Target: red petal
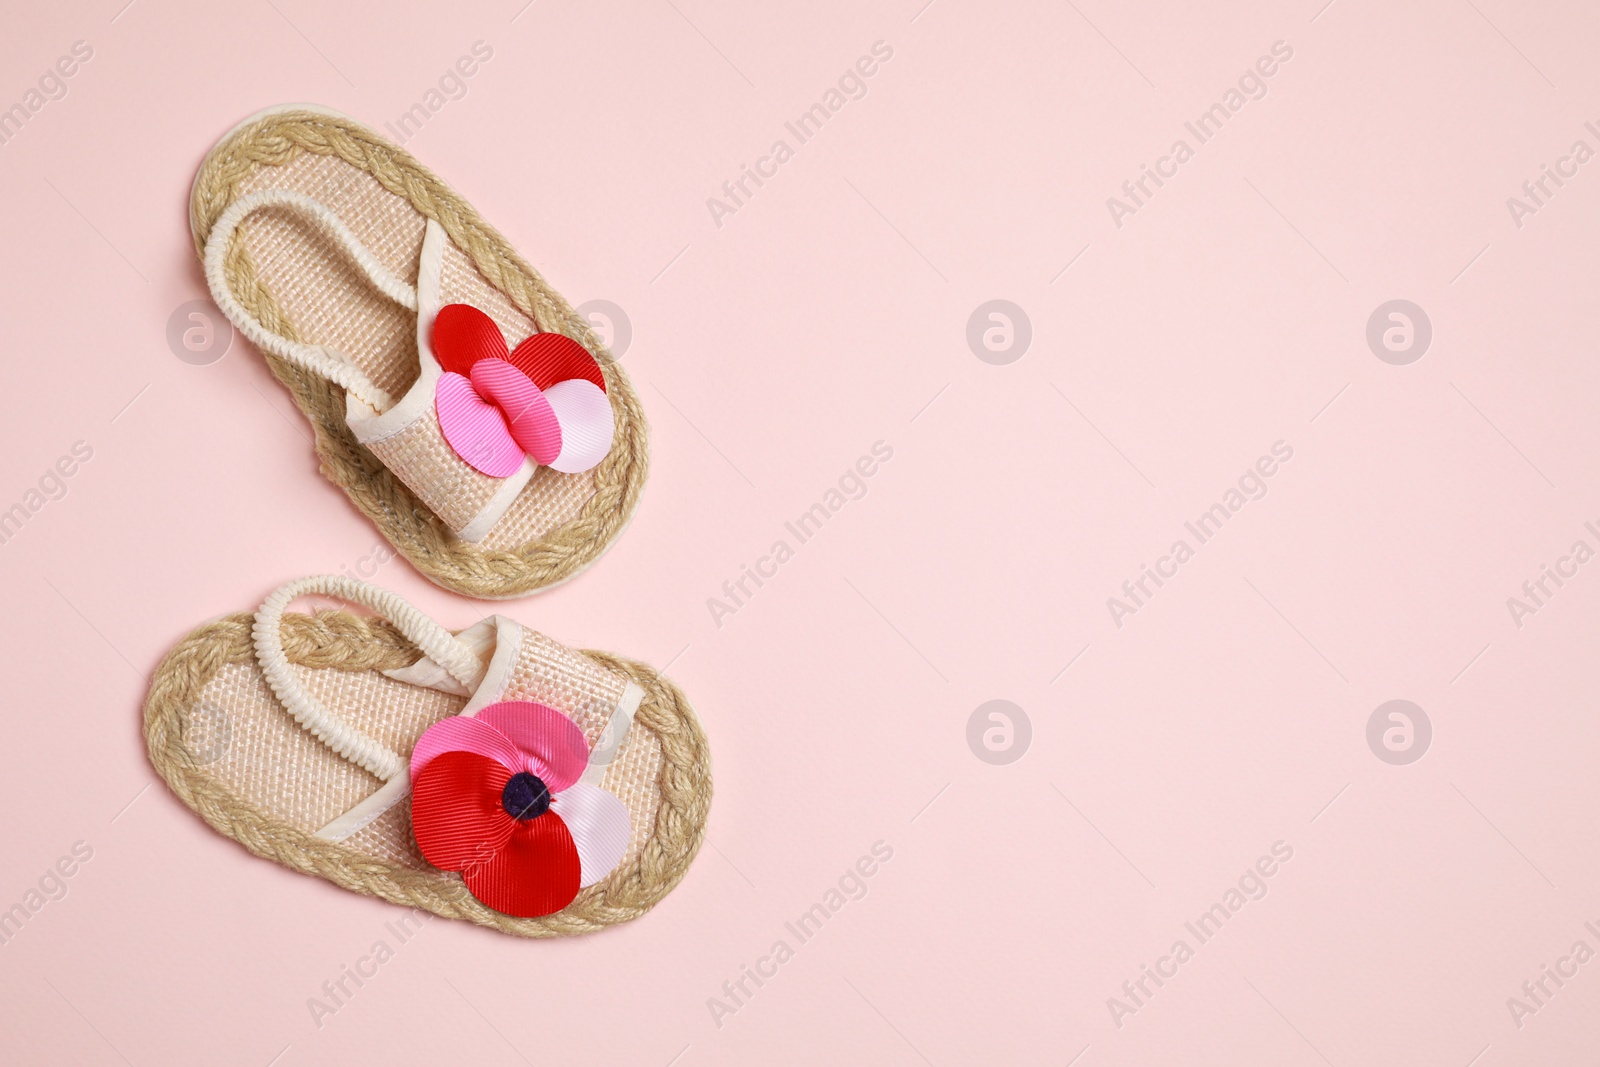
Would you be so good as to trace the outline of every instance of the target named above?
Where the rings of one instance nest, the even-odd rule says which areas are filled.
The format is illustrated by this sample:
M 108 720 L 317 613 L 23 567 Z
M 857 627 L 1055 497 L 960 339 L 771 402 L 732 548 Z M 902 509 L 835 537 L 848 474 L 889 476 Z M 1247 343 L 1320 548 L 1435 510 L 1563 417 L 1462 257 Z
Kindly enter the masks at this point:
M 567 826 L 557 815 L 548 811 L 539 817 L 518 823 L 507 844 L 488 861 L 462 870 L 463 879 L 474 896 L 490 908 L 515 917 L 537 917 L 559 911 L 572 901 L 579 889 L 581 870 L 580 858 Z
M 418 847 L 429 863 L 446 870 L 459 871 L 491 861 L 510 839 L 518 823 L 504 809 L 501 797 L 512 772 L 495 760 L 477 753 L 457 750 L 442 753 L 427 761 L 412 782 L 412 824 Z
M 601 368 L 591 353 L 575 341 L 559 333 L 537 333 L 526 338 L 506 359 L 527 375 L 542 391 L 559 381 L 574 379 L 584 379 L 592 382 L 604 392 L 606 388 Z
M 447 304 L 439 310 L 432 327 L 431 342 L 435 357 L 443 369 L 467 376 L 473 363 L 484 358 L 508 359 L 507 346 L 499 327 L 488 315 L 470 304 Z

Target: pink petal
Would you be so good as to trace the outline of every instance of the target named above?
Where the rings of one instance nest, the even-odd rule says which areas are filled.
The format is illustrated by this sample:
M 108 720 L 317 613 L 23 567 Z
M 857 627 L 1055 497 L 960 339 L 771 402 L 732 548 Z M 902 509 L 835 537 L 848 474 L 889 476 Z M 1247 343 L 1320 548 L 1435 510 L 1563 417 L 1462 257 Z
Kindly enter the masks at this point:
M 520 752 L 520 763 L 513 765 L 513 770 L 530 772 L 540 778 L 553 794 L 569 788 L 580 778 L 587 766 L 589 747 L 581 730 L 568 716 L 546 705 L 524 701 L 508 701 L 490 705 L 478 712 L 477 721 L 488 723 L 511 741 Z
M 611 406 L 606 394 L 591 382 L 583 379 L 569 379 L 553 384 L 544 394 L 560 425 L 562 446 L 559 455 L 545 464 L 562 473 L 575 473 L 590 469 L 604 459 L 610 449 L 615 431 Z
M 505 418 L 497 407 L 484 401 L 467 378 L 453 372 L 443 372 L 436 387 L 436 411 L 441 431 L 446 441 L 461 459 L 480 472 L 493 477 L 507 477 L 516 472 L 524 463 L 524 451 L 508 430 Z
M 456 715 L 442 720 L 427 729 L 416 743 L 410 758 L 410 771 L 413 779 L 428 762 L 445 752 L 456 751 L 475 753 L 501 763 L 511 774 L 523 770 L 524 757 L 514 742 L 492 724 L 477 718 Z
M 632 838 L 631 818 L 627 806 L 612 794 L 595 786 L 580 782 L 552 797 L 551 809 L 565 821 L 578 852 L 581 866 L 580 888 L 591 885 L 607 877 L 625 855 Z
M 501 359 L 483 359 L 471 367 L 471 380 L 478 393 L 499 408 L 509 427 L 509 432 L 521 448 L 539 464 L 547 465 L 562 452 L 562 429 L 547 397 L 520 369 Z

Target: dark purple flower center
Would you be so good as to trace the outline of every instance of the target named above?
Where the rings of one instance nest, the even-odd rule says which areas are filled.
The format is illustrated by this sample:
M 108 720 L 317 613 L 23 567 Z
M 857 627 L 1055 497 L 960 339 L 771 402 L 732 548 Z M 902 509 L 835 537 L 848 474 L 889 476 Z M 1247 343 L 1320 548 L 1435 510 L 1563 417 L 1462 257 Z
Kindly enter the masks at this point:
M 516 819 L 525 821 L 536 818 L 547 811 L 551 802 L 551 795 L 544 781 L 530 772 L 518 772 L 508 780 L 502 792 L 502 804 L 506 812 Z

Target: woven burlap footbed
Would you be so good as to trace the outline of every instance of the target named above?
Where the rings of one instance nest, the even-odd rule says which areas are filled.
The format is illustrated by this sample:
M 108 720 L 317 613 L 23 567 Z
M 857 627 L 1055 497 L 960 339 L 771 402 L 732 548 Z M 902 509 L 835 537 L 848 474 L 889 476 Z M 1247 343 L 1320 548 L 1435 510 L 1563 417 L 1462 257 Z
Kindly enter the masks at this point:
M 586 933 L 637 917 L 657 903 L 681 880 L 701 843 L 711 795 L 709 748 L 695 715 L 678 687 L 641 663 L 603 652 L 583 651 L 585 684 L 598 695 L 631 679 L 645 691 L 632 729 L 601 784 L 630 807 L 635 837 L 618 868 L 558 913 L 538 918 L 514 918 L 484 907 L 466 889 L 459 875 L 430 867 L 415 850 L 405 802 L 342 843 L 314 837 L 316 830 L 382 784 L 366 772 L 339 758 L 299 726 L 264 685 L 251 638 L 252 615 L 237 613 L 196 629 L 174 648 L 156 670 L 145 712 L 145 735 L 152 765 L 181 800 L 219 831 L 260 856 L 359 892 L 528 938 Z M 406 753 L 426 726 L 460 710 L 466 698 L 389 679 L 379 672 L 411 665 L 421 657 L 418 649 L 386 621 L 341 611 L 284 615 L 282 633 L 285 652 L 308 688 L 339 715 Z
M 542 468 L 481 543 L 464 543 L 369 450 L 358 443 L 347 424 L 343 388 L 268 352 L 262 355 L 312 424 L 322 470 L 419 570 L 446 589 L 495 600 L 521 596 L 569 578 L 602 554 L 632 517 L 648 470 L 647 424 L 632 385 L 582 317 L 457 194 L 403 150 L 352 120 L 314 110 L 281 109 L 246 123 L 215 146 L 200 169 L 191 195 L 191 227 L 199 253 L 218 218 L 239 197 L 265 189 L 290 189 L 329 204 L 385 265 L 413 283 L 425 219 L 437 220 L 450 240 L 443 264 L 443 295 L 478 306 L 496 320 L 512 341 L 536 330 L 563 332 L 595 354 L 603 369 L 617 429 L 611 452 L 596 468 L 573 476 Z M 285 213 L 266 211 L 244 223 L 224 262 L 225 278 L 235 297 L 266 329 L 292 340 L 335 347 L 356 361 L 376 383 L 398 396 L 416 379 L 415 317 L 384 301 L 337 253 Z M 466 515 L 483 503 L 464 494 L 458 504 Z M 408 454 L 413 465 L 428 459 Z

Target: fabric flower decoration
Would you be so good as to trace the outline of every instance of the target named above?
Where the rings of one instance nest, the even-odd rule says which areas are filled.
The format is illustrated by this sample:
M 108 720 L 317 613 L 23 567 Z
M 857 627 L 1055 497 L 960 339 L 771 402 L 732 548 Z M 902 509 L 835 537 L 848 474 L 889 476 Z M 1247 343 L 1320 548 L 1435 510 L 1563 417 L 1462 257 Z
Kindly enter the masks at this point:
M 560 333 L 535 333 L 510 352 L 499 328 L 487 314 L 468 304 L 449 304 L 440 309 L 432 328 L 431 345 L 443 372 L 436 386 L 435 405 L 440 428 L 449 446 L 474 469 L 493 477 L 508 477 L 522 466 L 525 456 L 566 474 L 591 469 L 609 453 L 615 427 L 601 368 L 587 349 Z
M 572 901 L 579 889 L 603 880 L 621 860 L 632 838 L 628 808 L 611 793 L 578 781 L 588 764 L 589 746 L 580 728 L 565 714 L 540 703 L 509 701 L 489 705 L 473 716 L 453 716 L 433 725 L 420 738 L 411 755 L 413 832 L 422 855 L 437 868 L 459 872 L 472 895 L 492 909 L 516 917 L 536 917 L 559 911 Z

